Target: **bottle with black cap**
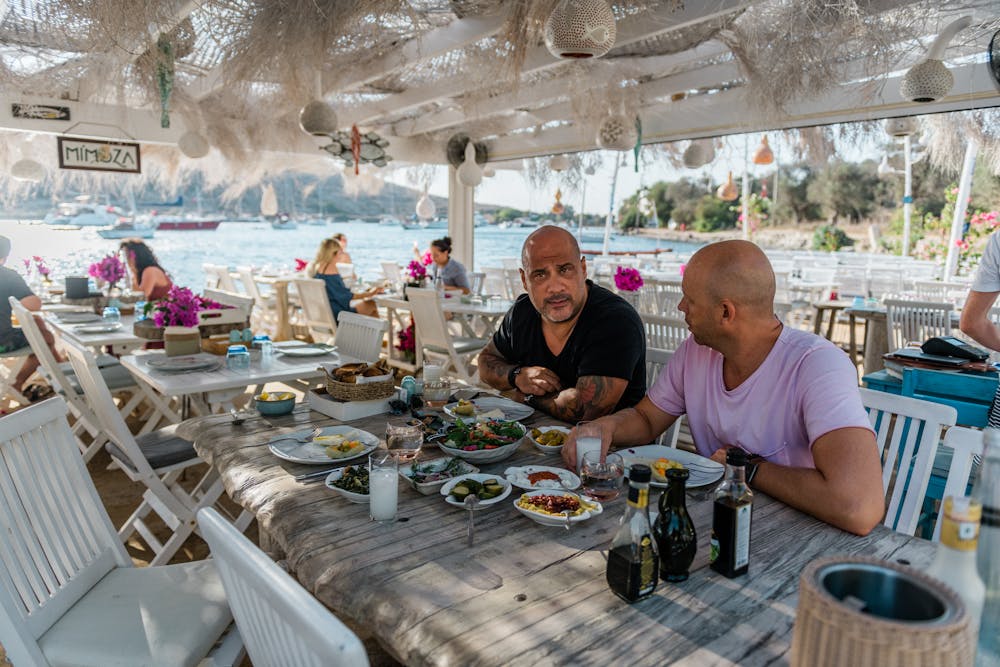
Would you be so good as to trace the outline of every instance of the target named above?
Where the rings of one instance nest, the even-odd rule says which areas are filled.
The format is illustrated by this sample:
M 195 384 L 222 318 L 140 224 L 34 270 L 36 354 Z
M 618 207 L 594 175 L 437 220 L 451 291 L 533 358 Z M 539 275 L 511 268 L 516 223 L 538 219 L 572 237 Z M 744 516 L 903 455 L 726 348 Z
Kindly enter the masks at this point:
M 741 449 L 731 448 L 727 451 L 725 477 L 715 493 L 712 531 L 710 543 L 710 568 L 729 578 L 733 578 L 748 573 L 751 519 L 753 494 L 745 480 L 745 467 L 749 460 L 749 455 Z
M 654 592 L 658 581 L 658 554 L 650 523 L 648 509 L 649 484 L 652 475 L 649 465 L 635 464 L 630 467 L 628 498 L 626 511 L 621 524 L 612 541 L 608 556 L 606 579 L 611 590 L 620 597 L 630 603 L 646 598 Z

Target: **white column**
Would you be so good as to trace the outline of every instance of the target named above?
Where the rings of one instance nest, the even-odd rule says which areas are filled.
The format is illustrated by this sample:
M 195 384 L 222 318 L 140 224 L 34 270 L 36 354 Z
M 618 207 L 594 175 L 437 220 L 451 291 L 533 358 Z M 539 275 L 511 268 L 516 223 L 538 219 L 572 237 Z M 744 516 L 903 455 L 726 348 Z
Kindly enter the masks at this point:
M 467 271 L 475 271 L 474 264 L 474 188 L 466 186 L 457 179 L 457 169 L 449 165 L 448 170 L 449 175 L 448 220 L 449 235 L 452 240 L 452 256 L 466 267 Z
M 945 269 L 944 280 L 948 281 L 956 274 L 958 256 L 956 243 L 962 238 L 962 232 L 964 225 L 971 188 L 971 183 L 979 146 L 977 141 L 970 137 L 965 154 L 962 173 L 960 179 L 951 232 Z
M 903 238 L 901 255 L 905 258 L 909 256 L 911 229 L 912 203 L 913 202 L 912 187 L 911 135 L 905 135 L 904 140 L 904 192 L 903 205 L 904 219 Z

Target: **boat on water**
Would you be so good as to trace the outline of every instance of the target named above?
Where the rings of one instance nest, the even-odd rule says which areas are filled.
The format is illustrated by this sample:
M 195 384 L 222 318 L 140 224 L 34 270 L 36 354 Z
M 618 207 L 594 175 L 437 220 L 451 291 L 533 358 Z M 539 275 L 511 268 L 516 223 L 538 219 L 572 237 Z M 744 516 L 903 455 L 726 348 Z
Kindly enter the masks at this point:
M 127 220 L 121 220 L 111 227 L 103 228 L 97 230 L 98 235 L 106 239 L 114 239 L 135 238 L 148 239 L 153 238 L 156 227 L 144 222 Z
M 138 216 L 135 220 L 160 231 L 202 231 L 215 230 L 224 219 L 223 216 L 186 214 L 162 214 L 155 212 Z
M 88 195 L 82 195 L 75 198 L 74 201 L 58 203 L 55 209 L 47 214 L 42 222 L 46 224 L 57 226 L 61 228 L 74 227 L 106 227 L 114 225 L 124 216 L 124 212 L 117 207 L 105 204 L 98 204 L 91 201 L 92 197 Z
M 272 218 L 270 222 L 272 229 L 281 230 L 295 230 L 298 226 L 298 222 L 294 219 L 284 215 Z
M 447 218 L 439 218 L 432 220 L 401 220 L 400 223 L 403 228 L 408 230 L 423 229 L 448 229 L 448 222 Z

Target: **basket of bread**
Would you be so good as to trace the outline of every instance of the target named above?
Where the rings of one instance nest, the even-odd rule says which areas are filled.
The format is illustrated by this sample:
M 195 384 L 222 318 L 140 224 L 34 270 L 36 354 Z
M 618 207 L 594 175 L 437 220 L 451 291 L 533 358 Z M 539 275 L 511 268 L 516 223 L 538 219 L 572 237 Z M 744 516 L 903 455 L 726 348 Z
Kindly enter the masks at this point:
M 327 392 L 331 398 L 344 401 L 374 400 L 389 397 L 394 393 L 393 372 L 386 360 L 382 359 L 373 364 L 363 363 L 355 363 L 345 364 L 332 369 L 323 368 L 326 378 Z

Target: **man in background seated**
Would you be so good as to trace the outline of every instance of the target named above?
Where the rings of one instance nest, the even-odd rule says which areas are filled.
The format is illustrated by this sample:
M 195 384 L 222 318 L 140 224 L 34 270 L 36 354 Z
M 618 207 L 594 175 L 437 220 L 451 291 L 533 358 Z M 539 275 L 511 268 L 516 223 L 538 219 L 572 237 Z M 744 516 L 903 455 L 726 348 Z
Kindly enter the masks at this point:
M 686 413 L 698 453 L 724 463 L 727 448 L 738 447 L 753 455 L 746 472 L 750 486 L 839 528 L 864 536 L 884 517 L 884 502 L 879 451 L 857 388 L 857 370 L 846 355 L 828 341 L 813 334 L 785 327 L 772 313 L 776 279 L 765 254 L 755 245 L 745 241 L 726 241 L 708 245 L 697 252 L 687 265 L 682 282 L 683 297 L 678 307 L 691 331 L 638 406 L 601 419 L 602 446 L 648 444 Z M 566 463 L 575 465 L 576 441 L 572 433 L 561 453 Z
M 587 268 L 576 239 L 571 233 L 559 227 L 548 225 L 533 231 L 523 243 L 520 275 L 527 293 L 517 299 L 490 342 L 478 356 L 479 377 L 487 384 L 501 390 L 515 390 L 514 396 L 561 420 L 573 422 L 595 418 L 638 403 L 645 392 L 645 334 L 639 315 L 625 300 L 587 279 Z
M 6 236 L 0 236 L 0 353 L 10 352 L 28 347 L 29 343 L 21 329 L 13 327 L 11 320 L 12 310 L 8 297 L 14 297 L 29 311 L 40 311 L 42 304 L 41 299 L 33 293 L 24 280 L 17 272 L 5 266 L 11 250 L 11 242 Z M 29 354 L 13 383 L 13 388 L 22 394 L 25 382 L 39 366 L 39 361 L 34 354 Z M 62 356 L 55 348 L 55 340 L 40 317 L 35 317 L 40 329 L 55 359 L 63 360 Z

